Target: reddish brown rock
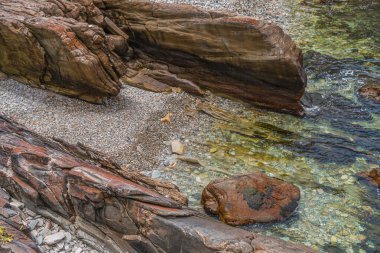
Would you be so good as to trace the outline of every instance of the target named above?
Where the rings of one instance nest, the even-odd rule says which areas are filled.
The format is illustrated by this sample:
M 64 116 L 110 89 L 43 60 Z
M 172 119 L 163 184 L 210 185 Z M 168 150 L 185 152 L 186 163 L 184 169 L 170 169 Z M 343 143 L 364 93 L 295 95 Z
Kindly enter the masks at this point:
M 361 87 L 358 91 L 360 95 L 373 101 L 377 103 L 380 103 L 380 83 L 375 81 L 374 82 L 370 82 L 367 84 Z
M 125 73 L 125 67 L 118 55 L 111 50 L 119 51 L 120 47 L 113 46 L 110 51 L 103 27 L 107 27 L 102 14 L 98 8 L 93 5 L 92 0 L 86 1 L 71 1 L 65 0 L 59 1 L 37 0 L 2 0 L 0 4 L 0 70 L 11 77 L 28 84 L 99 104 L 104 97 L 117 95 L 120 88 L 118 77 Z
M 21 211 L 17 208 L 11 206 L 10 196 L 4 191 L 0 187 L 0 227 L 6 234 L 11 240 L 7 241 L 2 241 L 0 237 L 0 252 L 5 253 L 39 253 L 40 251 L 38 247 L 34 241 L 28 236 L 28 232 L 23 223 L 22 215 Z
M 225 225 L 186 207 L 183 196 L 175 185 L 147 178 L 140 174 L 124 171 L 114 162 L 100 153 L 79 145 L 70 145 L 62 141 L 46 139 L 0 115 L 0 187 L 4 188 L 15 198 L 25 203 L 28 208 L 59 223 L 63 227 L 68 227 L 73 221 L 78 229 L 78 234 L 102 252 L 122 253 L 127 252 L 147 252 L 151 253 L 166 252 L 170 253 L 185 252 L 196 252 L 209 253 L 214 252 L 249 253 L 254 252 L 256 247 L 263 252 L 314 252 L 308 248 L 269 237 L 258 236 L 247 231 Z
M 136 70 L 127 73 L 126 81 L 140 87 L 147 88 L 148 79 L 141 76 L 148 76 L 158 82 L 181 88 L 195 94 L 202 94 L 201 89 L 209 89 L 220 95 L 243 100 L 257 106 L 299 115 L 303 113 L 303 109 L 299 101 L 303 94 L 306 83 L 306 78 L 302 66 L 302 55 L 300 50 L 289 37 L 276 25 L 248 17 L 237 16 L 225 13 L 205 11 L 188 5 L 181 5 L 154 3 L 148 1 L 110 0 L 102 0 L 103 6 L 98 7 L 123 30 L 129 34 L 131 46 L 135 49 L 136 59 L 128 63 L 129 68 Z
M 99 104 L 106 97 L 119 94 L 121 75 L 124 83 L 157 92 L 170 92 L 172 87 L 179 87 L 188 92 L 198 95 L 204 94 L 204 89 L 209 89 L 220 95 L 242 100 L 260 107 L 299 115 L 303 114 L 303 109 L 299 101 L 303 94 L 306 84 L 306 77 L 303 71 L 301 52 L 290 38 L 278 26 L 251 18 L 232 15 L 224 13 L 204 11 L 188 5 L 161 4 L 144 1 L 108 0 L 99 1 L 87 0 L 2 0 L 0 4 L 0 71 L 24 83 Z
M 362 172 L 358 174 L 359 177 L 368 180 L 369 183 L 380 188 L 380 168 L 376 168 L 374 169 L 370 169 L 372 170 Z
M 222 179 L 211 182 L 204 190 L 202 196 L 202 202 L 207 212 L 218 215 L 221 220 L 226 223 L 232 225 L 243 225 L 253 223 L 264 223 L 277 221 L 281 221 L 289 217 L 297 208 L 300 197 L 300 192 L 299 188 L 291 184 L 275 178 L 270 177 L 262 173 L 257 172 L 252 174 L 234 177 L 227 179 Z

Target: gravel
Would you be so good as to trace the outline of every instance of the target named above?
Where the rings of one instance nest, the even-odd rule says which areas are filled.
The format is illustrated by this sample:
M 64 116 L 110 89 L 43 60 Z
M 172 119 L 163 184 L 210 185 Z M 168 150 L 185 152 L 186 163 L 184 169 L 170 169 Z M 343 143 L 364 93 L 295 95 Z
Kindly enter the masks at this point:
M 194 123 L 197 119 L 185 116 L 184 110 L 188 106 L 195 103 L 196 98 L 185 93 L 173 93 L 167 94 L 151 92 L 128 86 L 124 87 L 118 96 L 109 100 L 107 105 L 96 105 L 63 96 L 47 91 L 30 87 L 11 79 L 0 80 L 0 112 L 11 117 L 28 128 L 44 136 L 60 138 L 71 143 L 80 143 L 103 152 L 107 154 L 126 167 L 142 171 L 150 171 L 157 167 L 161 160 L 163 160 L 166 153 L 170 152 L 170 147 L 164 142 L 170 142 L 192 132 L 198 125 Z M 160 121 L 167 113 L 173 113 L 171 123 Z
M 285 0 L 219 0 L 153 0 L 153 2 L 175 3 L 178 4 L 189 4 L 201 8 L 209 10 L 231 12 L 243 15 L 251 16 L 257 19 L 266 20 L 266 21 L 275 23 L 282 27 L 285 30 L 287 30 L 289 25 L 288 20 L 289 9 L 288 8 Z

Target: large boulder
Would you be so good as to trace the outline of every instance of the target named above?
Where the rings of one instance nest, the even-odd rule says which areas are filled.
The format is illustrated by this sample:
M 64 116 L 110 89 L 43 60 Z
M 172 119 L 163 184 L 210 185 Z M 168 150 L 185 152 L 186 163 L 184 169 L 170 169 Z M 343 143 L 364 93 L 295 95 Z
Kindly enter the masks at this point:
M 258 249 L 262 252 L 314 252 L 307 247 L 279 240 L 271 237 L 259 236 L 246 231 L 223 224 L 186 207 L 186 200 L 175 185 L 150 179 L 141 175 L 123 170 L 114 162 L 100 153 L 79 145 L 71 145 L 62 141 L 46 139 L 0 115 L 0 187 L 4 187 L 13 197 L 24 202 L 28 208 L 59 223 L 63 227 L 70 227 L 71 222 L 77 226 L 79 235 L 102 252 L 123 253 L 147 252 L 151 253 L 166 252 L 173 253 L 182 252 L 186 253 L 201 252 L 205 253 L 222 252 L 251 253 Z
M 0 71 L 22 82 L 95 103 L 101 103 L 104 97 L 117 95 L 120 89 L 120 76 L 124 83 L 155 91 L 171 91 L 172 86 L 181 88 L 193 94 L 202 95 L 205 88 L 223 96 L 239 99 L 261 107 L 299 115 L 303 114 L 303 109 L 299 101 L 303 94 L 306 84 L 306 78 L 302 66 L 302 54 L 292 40 L 278 26 L 252 18 L 232 15 L 224 13 L 204 11 L 188 5 L 160 4 L 146 1 L 108 0 L 97 1 L 89 0 L 2 0 L 0 4 Z
M 226 223 L 232 225 L 244 225 L 252 223 L 265 223 L 286 220 L 297 208 L 300 197 L 300 192 L 299 188 L 282 180 L 270 177 L 265 174 L 257 172 L 252 174 L 232 177 L 227 179 L 219 179 L 208 184 L 205 188 L 202 194 L 202 202 L 206 211 L 218 215 L 221 220 Z
M 107 36 L 102 28 L 106 26 L 102 12 L 92 4 L 92 0 L 86 1 L 72 1 L 64 0 L 60 1 L 38 0 L 2 0 L 0 4 L 0 71 L 24 83 L 51 90 L 66 95 L 79 98 L 91 102 L 98 103 L 102 102 L 103 97 L 117 95 L 120 89 L 119 78 L 124 72 L 125 68 L 119 56 L 110 49 L 107 43 Z
M 145 87 L 147 82 L 157 81 L 155 86 L 162 86 L 161 83 L 179 87 L 196 94 L 202 94 L 201 88 L 210 89 L 217 94 L 246 101 L 254 105 L 279 111 L 301 115 L 303 111 L 299 101 L 303 94 L 306 84 L 306 78 L 302 65 L 302 56 L 301 51 L 284 31 L 276 25 L 249 17 L 244 17 L 220 12 L 206 11 L 187 5 L 164 4 L 138 0 L 103 0 L 100 9 L 123 30 L 130 35 L 130 42 L 136 51 L 137 60 L 129 62 L 130 70 L 125 81 L 140 87 Z

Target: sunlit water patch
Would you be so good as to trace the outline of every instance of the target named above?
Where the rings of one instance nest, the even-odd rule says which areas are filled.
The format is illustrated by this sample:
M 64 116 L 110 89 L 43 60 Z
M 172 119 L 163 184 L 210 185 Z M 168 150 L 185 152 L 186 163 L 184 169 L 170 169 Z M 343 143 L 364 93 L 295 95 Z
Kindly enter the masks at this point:
M 292 35 L 304 50 L 304 62 L 309 81 L 306 94 L 303 99 L 307 115 L 304 119 L 288 115 L 262 111 L 248 110 L 241 115 L 207 106 L 204 111 L 220 119 L 212 132 L 202 132 L 194 139 L 203 141 L 197 144 L 209 152 L 202 155 L 200 164 L 178 170 L 168 167 L 162 173 L 163 178 L 175 181 L 190 198 L 190 205 L 196 208 L 201 208 L 199 204 L 203 187 L 212 180 L 230 175 L 249 173 L 258 170 L 293 183 L 301 188 L 302 195 L 297 212 L 285 222 L 265 225 L 252 225 L 243 228 L 253 231 L 308 245 L 322 252 L 380 252 L 380 191 L 357 179 L 357 173 L 380 166 L 380 105 L 360 97 L 357 93 L 358 88 L 367 83 L 380 83 L 379 20 L 379 1 L 341 1 L 337 3 L 319 4 L 308 1 L 302 5 L 294 1 L 290 4 L 294 12 L 293 28 L 290 28 Z

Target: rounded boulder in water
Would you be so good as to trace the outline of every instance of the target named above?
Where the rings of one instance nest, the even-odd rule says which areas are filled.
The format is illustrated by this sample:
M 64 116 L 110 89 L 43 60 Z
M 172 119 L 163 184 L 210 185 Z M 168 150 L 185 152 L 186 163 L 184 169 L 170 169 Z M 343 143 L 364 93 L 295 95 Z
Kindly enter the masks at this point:
M 256 172 L 256 173 L 217 180 L 209 183 L 203 191 L 202 196 L 202 202 L 206 211 L 210 213 L 218 215 L 221 220 L 226 223 L 232 225 L 244 225 L 254 223 L 265 223 L 285 220 L 296 210 L 300 196 L 300 191 L 298 187 L 279 179 L 270 177 L 263 173 Z

